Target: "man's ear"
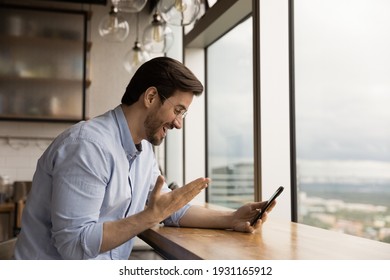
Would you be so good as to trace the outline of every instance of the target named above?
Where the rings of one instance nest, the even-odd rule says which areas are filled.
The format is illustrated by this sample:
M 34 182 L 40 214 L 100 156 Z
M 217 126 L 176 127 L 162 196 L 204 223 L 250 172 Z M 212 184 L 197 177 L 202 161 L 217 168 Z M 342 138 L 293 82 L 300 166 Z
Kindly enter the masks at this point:
M 154 87 L 150 87 L 145 91 L 144 96 L 144 103 L 146 107 L 149 107 L 153 105 L 153 103 L 157 101 L 158 97 L 158 93 L 156 88 Z

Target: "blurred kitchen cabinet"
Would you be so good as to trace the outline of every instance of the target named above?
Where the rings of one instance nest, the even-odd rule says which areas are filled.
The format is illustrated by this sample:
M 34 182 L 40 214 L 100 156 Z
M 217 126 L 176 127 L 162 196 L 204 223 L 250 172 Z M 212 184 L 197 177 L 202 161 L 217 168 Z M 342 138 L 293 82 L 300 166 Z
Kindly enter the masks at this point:
M 85 119 L 85 101 L 86 89 L 89 84 L 87 80 L 87 54 L 90 46 L 87 42 L 87 12 L 83 11 L 45 9 L 43 8 L 20 6 L 0 5 L 0 119 L 5 120 L 42 121 L 77 121 Z

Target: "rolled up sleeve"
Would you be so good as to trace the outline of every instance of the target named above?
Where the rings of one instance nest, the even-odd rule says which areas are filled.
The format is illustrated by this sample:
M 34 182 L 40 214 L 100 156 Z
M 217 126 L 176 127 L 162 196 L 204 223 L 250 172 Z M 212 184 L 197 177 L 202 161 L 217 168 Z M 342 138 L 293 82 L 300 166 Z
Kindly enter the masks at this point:
M 178 211 L 174 213 L 166 219 L 163 221 L 164 225 L 169 226 L 174 226 L 179 227 L 180 225 L 179 223 L 181 218 L 183 217 L 186 212 L 190 207 L 190 205 L 188 204 L 186 205 Z

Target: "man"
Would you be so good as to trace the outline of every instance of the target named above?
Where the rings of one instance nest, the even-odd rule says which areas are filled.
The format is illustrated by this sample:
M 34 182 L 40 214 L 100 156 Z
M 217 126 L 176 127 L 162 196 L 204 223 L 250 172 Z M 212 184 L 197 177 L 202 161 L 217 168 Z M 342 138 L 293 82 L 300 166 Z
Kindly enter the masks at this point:
M 110 111 L 89 121 L 78 123 L 58 136 L 39 159 L 33 181 L 33 185 L 24 210 L 22 221 L 22 229 L 16 245 L 15 254 L 16 259 L 127 259 L 133 247 L 133 239 L 136 235 L 162 221 L 168 226 L 196 227 L 230 229 L 246 232 L 252 232 L 262 224 L 261 220 L 252 227 L 249 222 L 257 213 L 262 203 L 250 203 L 234 211 L 227 212 L 215 211 L 200 207 L 191 206 L 187 204 L 209 184 L 209 178 L 199 178 L 171 192 L 160 173 L 153 151 L 153 145 L 161 144 L 169 129 L 180 129 L 183 123 L 183 119 L 195 95 L 201 95 L 203 86 L 188 68 L 179 62 L 170 58 L 160 57 L 148 61 L 139 68 L 127 87 L 122 99 L 122 104 Z

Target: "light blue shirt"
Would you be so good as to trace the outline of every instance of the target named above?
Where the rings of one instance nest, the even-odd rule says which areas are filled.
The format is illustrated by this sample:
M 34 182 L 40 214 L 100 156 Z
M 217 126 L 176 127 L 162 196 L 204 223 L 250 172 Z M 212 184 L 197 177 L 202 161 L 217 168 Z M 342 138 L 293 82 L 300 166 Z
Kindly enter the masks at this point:
M 91 120 L 76 124 L 57 137 L 38 161 L 31 190 L 22 216 L 22 229 L 17 241 L 15 252 L 15 259 L 128 259 L 133 246 L 133 239 L 110 251 L 99 254 L 102 239 L 104 222 L 118 220 L 135 214 L 143 210 L 150 192 L 153 188 L 157 178 L 160 173 L 151 144 L 145 140 L 137 147 L 133 141 L 122 109 L 119 105 L 113 110 Z M 178 226 L 179 221 L 190 205 L 187 205 L 164 221 L 165 225 Z M 164 191 L 170 191 L 165 183 Z

